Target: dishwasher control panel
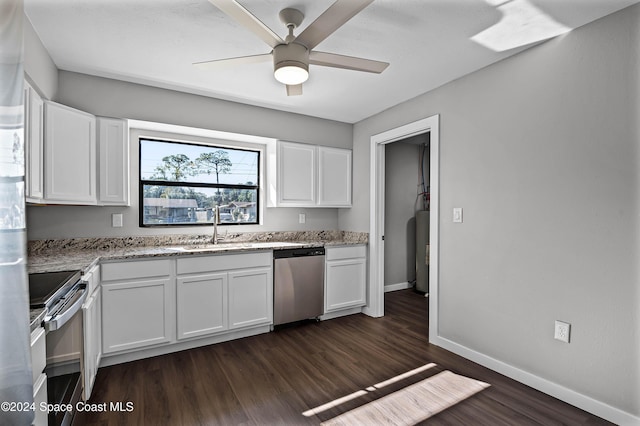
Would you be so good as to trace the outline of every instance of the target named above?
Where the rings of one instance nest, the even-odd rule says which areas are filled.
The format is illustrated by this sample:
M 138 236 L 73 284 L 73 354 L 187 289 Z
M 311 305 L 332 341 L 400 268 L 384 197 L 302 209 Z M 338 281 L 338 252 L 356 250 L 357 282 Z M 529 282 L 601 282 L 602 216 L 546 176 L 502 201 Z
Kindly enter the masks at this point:
M 324 247 L 316 247 L 314 248 L 300 248 L 290 249 L 274 250 L 274 259 L 289 258 L 293 257 L 316 256 L 325 256 L 325 251 Z

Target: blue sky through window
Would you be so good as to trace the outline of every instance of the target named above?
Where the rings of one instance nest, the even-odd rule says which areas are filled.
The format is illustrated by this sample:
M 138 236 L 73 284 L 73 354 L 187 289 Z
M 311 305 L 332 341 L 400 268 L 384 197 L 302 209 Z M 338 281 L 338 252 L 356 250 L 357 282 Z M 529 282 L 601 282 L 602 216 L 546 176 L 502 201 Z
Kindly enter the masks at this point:
M 219 184 L 245 184 L 250 181 L 255 185 L 258 181 L 258 152 L 254 151 L 217 147 L 205 145 L 196 145 L 184 143 L 168 142 L 141 139 L 140 179 L 145 180 L 152 179 L 157 167 L 163 165 L 162 159 L 167 156 L 182 154 L 187 156 L 190 160 L 195 161 L 202 153 L 213 152 L 222 150 L 227 153 L 232 166 L 230 172 L 219 175 Z M 208 183 L 216 183 L 216 177 L 213 173 L 186 177 L 186 181 Z

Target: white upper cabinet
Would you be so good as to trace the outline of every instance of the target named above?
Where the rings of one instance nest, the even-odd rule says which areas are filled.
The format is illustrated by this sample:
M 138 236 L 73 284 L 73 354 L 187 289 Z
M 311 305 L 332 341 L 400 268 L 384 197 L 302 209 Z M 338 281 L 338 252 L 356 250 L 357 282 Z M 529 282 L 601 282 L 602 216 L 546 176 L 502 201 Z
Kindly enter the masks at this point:
M 318 149 L 318 205 L 326 207 L 350 207 L 352 202 L 351 199 L 352 174 L 352 151 L 347 149 L 324 147 L 320 146 Z
M 97 121 L 98 133 L 98 205 L 117 205 L 126 206 L 130 205 L 129 182 L 129 141 L 127 124 L 126 120 L 98 117 Z
M 46 202 L 56 204 L 68 204 L 93 205 L 97 204 L 96 185 L 96 144 L 95 117 L 91 114 L 49 101 L 45 101 L 44 185 Z
M 31 203 L 130 206 L 129 148 L 127 120 L 97 117 L 88 113 L 49 101 L 43 101 L 35 90 L 25 82 L 26 201 Z
M 282 207 L 351 207 L 352 155 L 352 150 L 311 145 L 282 141 L 278 141 L 276 158 L 277 176 L 276 190 L 277 194 L 277 206 Z
M 44 140 L 44 102 L 37 92 L 25 81 L 25 94 L 24 98 L 25 106 L 25 147 L 26 185 L 25 189 L 26 201 L 36 203 L 41 202 L 44 197 L 43 164 L 44 150 L 43 142 Z
M 316 206 L 316 146 L 287 142 L 278 141 L 277 160 L 278 206 Z

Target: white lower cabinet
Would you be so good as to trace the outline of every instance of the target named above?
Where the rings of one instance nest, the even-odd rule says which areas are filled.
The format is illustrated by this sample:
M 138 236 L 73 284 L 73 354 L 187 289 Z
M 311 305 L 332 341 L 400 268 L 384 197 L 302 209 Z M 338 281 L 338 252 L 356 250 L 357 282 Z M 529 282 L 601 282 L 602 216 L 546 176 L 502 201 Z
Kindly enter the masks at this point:
M 117 263 L 106 263 L 102 265 L 102 348 L 104 354 L 147 347 L 170 342 L 172 338 L 172 321 L 175 325 L 173 306 L 175 279 L 172 272 L 172 260 L 152 260 Z
M 273 302 L 272 299 L 272 272 L 271 268 L 256 268 L 247 270 L 240 270 L 229 272 L 229 325 L 230 329 L 262 324 L 271 324 L 273 316 L 272 311 Z
M 46 410 L 42 410 L 41 407 L 47 403 L 47 378 L 46 374 L 41 374 L 38 379 L 33 386 L 33 394 L 35 410 L 35 414 L 33 424 L 35 426 L 48 426 L 48 415 Z
M 328 313 L 345 309 L 363 306 L 366 304 L 366 246 L 363 245 L 340 247 L 326 247 L 325 280 L 325 313 Z
M 271 324 L 273 319 L 272 308 L 272 252 L 255 252 L 239 254 L 190 257 L 177 259 L 177 321 L 178 339 L 184 339 L 217 334 L 223 332 L 255 326 Z
M 40 410 L 41 403 L 47 403 L 47 376 L 44 371 L 46 360 L 46 350 L 45 331 L 43 327 L 38 327 L 31 334 L 31 353 L 32 367 L 33 395 L 35 407 L 35 416 L 33 425 L 40 426 L 45 426 L 49 423 L 46 410 Z
M 169 316 L 171 295 L 171 281 L 167 278 L 156 279 L 135 281 L 113 284 L 103 284 L 103 349 L 104 353 L 141 348 L 171 341 Z
M 179 277 L 177 281 L 176 303 L 177 307 L 177 339 L 183 339 L 207 335 L 228 329 L 227 308 L 228 277 L 226 273 L 212 273 L 200 275 Z
M 83 327 L 83 355 L 81 359 L 83 375 L 82 379 L 83 391 L 83 398 L 86 402 L 90 398 L 98 368 L 102 357 L 102 307 L 100 279 L 100 266 L 96 265 L 83 275 L 82 279 L 86 284 L 86 289 L 88 296 L 82 307 Z
M 192 255 L 170 259 L 116 262 L 101 264 L 102 351 L 107 365 L 113 360 L 130 355 L 132 360 L 137 356 L 144 357 L 151 353 L 157 354 L 199 345 L 198 341 L 222 341 L 267 331 L 273 322 L 272 303 L 272 251 L 256 251 L 233 254 Z M 86 305 L 89 310 L 95 301 L 89 299 Z M 92 314 L 87 313 L 87 319 L 93 318 Z
M 88 401 L 91 395 L 93 387 L 102 355 L 102 311 L 101 288 L 98 286 L 85 302 L 83 306 L 83 324 L 84 338 L 83 369 L 83 400 Z

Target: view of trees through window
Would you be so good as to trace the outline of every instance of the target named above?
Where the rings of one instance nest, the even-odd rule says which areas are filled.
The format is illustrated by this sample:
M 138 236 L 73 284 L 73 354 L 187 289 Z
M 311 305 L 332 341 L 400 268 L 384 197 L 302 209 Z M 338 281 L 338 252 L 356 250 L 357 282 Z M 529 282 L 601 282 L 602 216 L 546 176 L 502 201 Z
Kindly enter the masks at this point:
M 214 219 L 214 207 L 220 210 L 220 222 L 227 224 L 257 224 L 259 220 L 258 213 L 260 151 L 146 139 L 140 138 L 140 226 L 186 225 L 211 224 Z

